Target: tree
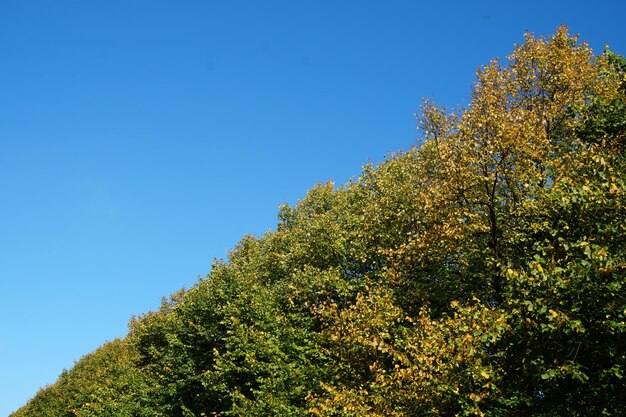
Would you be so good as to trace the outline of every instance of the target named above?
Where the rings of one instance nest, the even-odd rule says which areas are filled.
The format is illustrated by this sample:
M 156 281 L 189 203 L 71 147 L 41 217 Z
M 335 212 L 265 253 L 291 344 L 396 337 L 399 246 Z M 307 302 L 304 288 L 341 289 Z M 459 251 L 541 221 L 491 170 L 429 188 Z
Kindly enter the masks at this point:
M 297 205 L 281 207 L 277 229 L 260 237 L 245 236 L 225 261 L 215 261 L 211 273 L 192 288 L 165 299 L 160 309 L 132 320 L 127 339 L 113 342 L 81 360 L 56 383 L 40 392 L 16 417 L 113 415 L 164 416 L 368 416 L 461 415 L 490 416 L 619 415 L 624 408 L 626 354 L 626 129 L 626 60 L 608 51 L 597 57 L 562 26 L 553 36 L 538 39 L 528 33 L 506 61 L 495 60 L 479 71 L 469 107 L 454 114 L 425 100 L 418 123 L 423 135 L 419 147 L 393 155 L 377 166 L 366 166 L 358 179 L 338 188 L 331 183 L 317 185 Z

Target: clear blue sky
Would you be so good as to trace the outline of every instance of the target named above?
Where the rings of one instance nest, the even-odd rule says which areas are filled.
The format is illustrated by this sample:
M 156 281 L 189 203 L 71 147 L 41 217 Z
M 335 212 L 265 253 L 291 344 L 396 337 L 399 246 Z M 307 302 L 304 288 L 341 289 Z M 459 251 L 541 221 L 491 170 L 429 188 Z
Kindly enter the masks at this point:
M 193 284 L 210 270 L 210 259 L 223 257 L 245 233 L 260 234 L 275 227 L 278 205 L 296 202 L 315 183 L 331 179 L 341 184 L 358 175 L 363 164 L 382 160 L 387 153 L 413 146 L 416 135 L 414 115 L 423 96 L 453 107 L 467 102 L 476 69 L 496 56 L 505 57 L 526 31 L 551 34 L 563 22 L 600 52 L 605 42 L 618 52 L 626 52 L 625 11 L 624 1 L 565 2 L 539 1 L 514 2 L 326 1 L 56 1 L 0 0 L 0 373 L 0 417 L 23 405 L 40 387 L 53 382 L 62 370 L 106 341 L 124 335 L 129 317 L 157 308 L 161 297 Z

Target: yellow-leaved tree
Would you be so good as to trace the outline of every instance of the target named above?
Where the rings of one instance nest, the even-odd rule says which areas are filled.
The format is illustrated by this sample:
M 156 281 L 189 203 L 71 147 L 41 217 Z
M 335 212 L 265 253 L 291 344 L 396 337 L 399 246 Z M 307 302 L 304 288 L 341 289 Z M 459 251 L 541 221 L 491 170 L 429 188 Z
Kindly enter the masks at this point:
M 611 64 L 610 53 L 596 57 L 588 46 L 562 27 L 550 38 L 538 38 L 526 33 L 524 43 L 516 47 L 504 65 L 499 59 L 479 70 L 469 106 L 458 115 L 425 100 L 418 122 L 424 136 L 420 147 L 381 164 L 374 177 L 366 176 L 361 182 L 378 193 L 363 224 L 369 226 L 386 218 L 404 233 L 377 249 L 383 256 L 380 272 L 371 275 L 371 287 L 360 293 L 354 304 L 346 308 L 330 303 L 320 308 L 328 354 L 337 360 L 336 378 L 323 384 L 324 394 L 313 398 L 312 414 L 323 416 L 512 415 L 519 413 L 569 412 L 584 409 L 562 405 L 581 395 L 585 382 L 597 377 L 607 387 L 625 361 L 612 349 L 607 350 L 601 364 L 582 364 L 578 351 L 586 342 L 579 338 L 587 326 L 620 341 L 624 324 L 597 324 L 592 313 L 580 319 L 568 316 L 567 308 L 580 308 L 590 278 L 575 278 L 581 271 L 572 254 L 552 243 L 571 239 L 558 230 L 562 216 L 572 215 L 567 227 L 575 228 L 573 208 L 555 206 L 555 200 L 565 201 L 564 193 L 577 193 L 576 181 L 602 181 L 596 195 L 588 191 L 578 202 L 605 201 L 606 211 L 593 204 L 597 223 L 617 222 L 617 231 L 626 229 L 622 169 L 608 162 L 624 163 L 618 152 L 591 143 L 580 134 L 593 109 L 623 100 L 622 73 Z M 611 265 L 620 263 L 623 250 L 609 263 L 607 249 L 599 244 L 586 254 Z M 605 300 L 611 314 L 618 314 L 624 299 L 616 295 Z M 624 279 L 623 274 L 612 276 L 613 292 Z M 588 406 L 584 412 L 612 408 Z M 610 389 L 601 394 L 613 399 L 615 391 Z M 592 165 L 601 160 L 605 174 Z M 625 240 L 612 238 L 616 248 Z

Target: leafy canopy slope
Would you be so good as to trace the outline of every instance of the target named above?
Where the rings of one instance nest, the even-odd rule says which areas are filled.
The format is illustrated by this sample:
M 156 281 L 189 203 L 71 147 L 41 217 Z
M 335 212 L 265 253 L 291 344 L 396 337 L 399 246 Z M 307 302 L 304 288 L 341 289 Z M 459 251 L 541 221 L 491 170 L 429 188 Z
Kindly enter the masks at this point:
M 165 301 L 160 310 L 132 319 L 128 337 L 105 344 L 40 392 L 12 416 L 356 416 L 483 415 L 491 416 L 618 415 L 626 409 L 626 194 L 626 61 L 609 51 L 599 56 L 561 27 L 549 38 L 526 37 L 504 63 L 496 60 L 479 70 L 470 105 L 457 115 L 425 100 L 419 121 L 422 137 L 420 145 L 375 167 L 365 167 L 359 179 L 337 189 L 331 183 L 315 186 L 299 204 L 280 208 L 278 229 L 261 237 L 245 236 L 225 261 L 216 261 L 208 277 Z

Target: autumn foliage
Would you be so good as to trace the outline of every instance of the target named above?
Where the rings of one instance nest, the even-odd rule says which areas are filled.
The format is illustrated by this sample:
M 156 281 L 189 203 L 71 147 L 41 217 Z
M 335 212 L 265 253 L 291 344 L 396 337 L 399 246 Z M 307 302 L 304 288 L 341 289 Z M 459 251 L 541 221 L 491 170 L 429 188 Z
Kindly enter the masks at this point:
M 331 182 L 314 187 L 297 205 L 281 207 L 277 229 L 260 237 L 245 236 L 225 261 L 215 261 L 210 274 L 196 285 L 165 300 L 160 310 L 132 319 L 127 337 L 104 345 L 63 373 L 55 384 L 45 388 L 12 417 L 41 416 L 345 416 L 556 416 L 622 415 L 626 409 L 626 73 L 626 61 L 608 50 L 597 56 L 562 27 L 552 36 L 539 39 L 528 33 L 506 60 L 495 60 L 478 71 L 469 106 L 456 114 L 425 100 L 418 117 L 419 145 L 394 155 L 378 166 L 365 166 L 359 179 L 337 188 Z

